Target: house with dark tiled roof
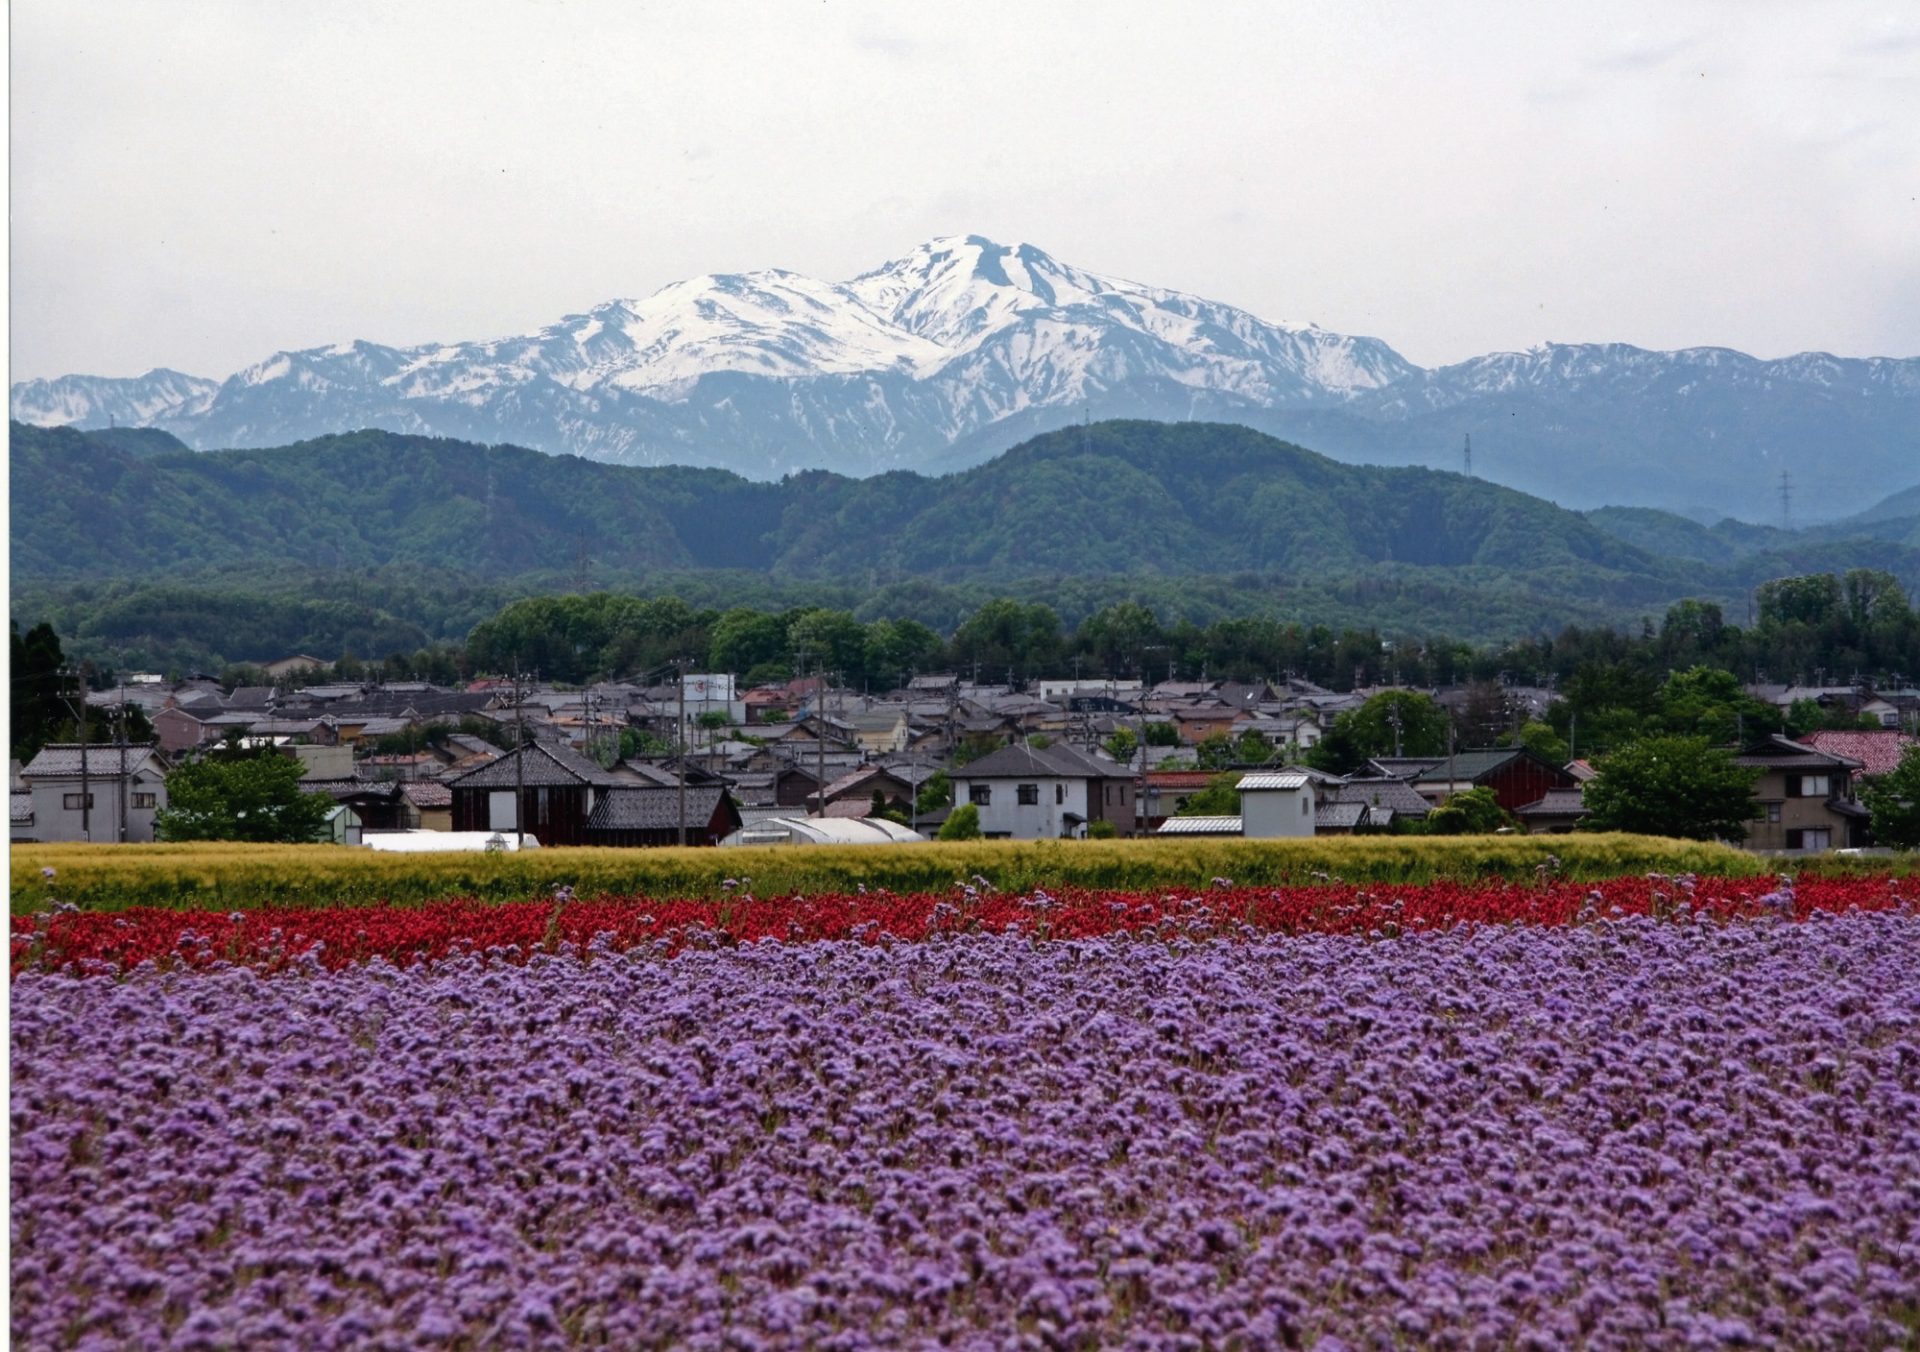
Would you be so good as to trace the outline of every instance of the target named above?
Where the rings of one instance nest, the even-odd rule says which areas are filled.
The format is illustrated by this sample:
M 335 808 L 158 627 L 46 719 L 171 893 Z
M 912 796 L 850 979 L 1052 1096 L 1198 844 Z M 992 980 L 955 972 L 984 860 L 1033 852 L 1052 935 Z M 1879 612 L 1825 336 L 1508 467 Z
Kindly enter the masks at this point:
M 447 781 L 452 797 L 453 831 L 508 832 L 523 830 L 544 845 L 588 844 L 588 825 L 601 793 L 623 785 L 593 762 L 559 743 L 533 742 L 498 757 Z
M 1365 817 L 1356 824 L 1355 829 L 1383 830 L 1391 828 L 1399 820 L 1422 821 L 1431 810 L 1431 804 L 1405 780 L 1381 777 L 1351 777 L 1324 787 L 1319 795 L 1322 805 L 1357 805 L 1365 809 Z
M 1746 846 L 1757 851 L 1810 853 L 1869 844 L 1869 813 L 1856 799 L 1855 773 L 1864 767 L 1859 760 L 1826 752 L 1778 734 L 1750 744 L 1736 758 L 1736 763 L 1758 773 L 1754 791 L 1758 803 L 1755 820 L 1749 824 Z
M 1575 787 L 1579 781 L 1562 766 L 1523 748 L 1494 748 L 1461 751 L 1451 756 L 1432 759 L 1426 768 L 1411 775 L 1412 787 L 1435 807 L 1458 793 L 1481 787 L 1490 788 L 1500 806 L 1511 813 L 1540 800 L 1549 790 Z M 1384 766 L 1389 762 L 1374 760 L 1375 766 Z

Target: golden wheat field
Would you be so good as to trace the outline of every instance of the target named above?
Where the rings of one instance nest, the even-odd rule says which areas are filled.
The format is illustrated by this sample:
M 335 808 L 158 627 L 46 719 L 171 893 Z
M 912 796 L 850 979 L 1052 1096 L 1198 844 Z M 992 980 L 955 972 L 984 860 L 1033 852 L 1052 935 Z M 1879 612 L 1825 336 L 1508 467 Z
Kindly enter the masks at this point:
M 567 884 L 579 895 L 703 896 L 719 893 L 730 878 L 762 896 L 881 887 L 896 891 L 939 891 L 980 874 L 1005 889 L 1078 886 L 1129 889 L 1205 887 L 1216 877 L 1244 885 L 1305 884 L 1320 874 L 1356 882 L 1419 882 L 1437 879 L 1536 878 L 1543 868 L 1571 878 L 1600 878 L 1653 871 L 1743 875 L 1762 871 L 1760 860 L 1725 846 L 1635 836 L 1600 834 L 1550 837 L 1349 837 L 1308 840 L 1156 840 L 932 843 L 906 846 L 709 849 L 550 848 L 524 854 L 397 855 L 329 845 L 164 844 L 146 845 L 29 845 L 12 850 L 11 903 L 16 914 L 56 899 L 92 910 L 135 906 L 204 909 L 417 902 L 458 895 L 501 902 L 541 895 Z

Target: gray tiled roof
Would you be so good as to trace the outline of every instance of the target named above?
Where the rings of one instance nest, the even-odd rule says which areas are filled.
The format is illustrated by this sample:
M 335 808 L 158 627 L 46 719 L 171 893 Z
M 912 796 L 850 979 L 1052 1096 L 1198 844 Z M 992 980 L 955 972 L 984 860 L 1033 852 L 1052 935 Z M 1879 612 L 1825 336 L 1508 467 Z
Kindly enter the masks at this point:
M 48 743 L 20 772 L 26 779 L 76 777 L 82 774 L 81 744 Z M 121 748 L 111 743 L 93 743 L 86 748 L 86 770 L 90 776 L 104 778 L 119 773 Z M 132 774 L 148 768 L 164 768 L 165 762 L 157 757 L 152 744 L 129 745 L 125 750 L 127 771 Z
M 30 792 L 11 792 L 10 797 L 10 820 L 12 824 L 19 825 L 32 824 L 34 817 L 33 799 Z
M 588 822 L 589 830 L 644 830 L 677 829 L 680 822 L 680 789 L 651 786 L 623 786 L 606 790 L 600 795 Z M 725 793 L 724 788 L 690 786 L 685 791 L 685 819 L 690 829 L 704 827 L 711 819 Z
M 1041 749 L 1020 743 L 1002 748 L 951 772 L 955 779 L 1043 777 L 1064 778 L 1132 778 L 1132 771 L 1114 762 L 1096 760 L 1058 742 Z
M 417 808 L 433 808 L 450 807 L 452 801 L 451 788 L 436 781 L 424 780 L 402 782 L 401 789 L 403 796 Z
M 1820 751 L 1780 735 L 1773 735 L 1764 741 L 1749 746 L 1736 757 L 1736 762 L 1743 767 L 1765 769 L 1773 768 L 1818 770 L 1827 769 L 1857 770 L 1862 763 L 1850 758 Z
M 1385 778 L 1355 778 L 1334 786 L 1331 791 L 1331 800 L 1340 803 L 1358 803 L 1370 808 L 1379 807 L 1391 810 L 1396 815 L 1407 817 L 1424 817 L 1431 809 L 1431 805 L 1404 780 Z
M 455 788 L 513 788 L 518 782 L 530 787 L 587 784 L 611 787 L 621 782 L 610 777 L 595 763 L 566 747 L 555 743 L 536 742 L 521 751 L 510 752 L 448 781 Z M 525 768 L 516 776 L 516 760 L 525 758 Z
M 1415 775 L 1415 782 L 1433 781 L 1452 782 L 1476 780 L 1499 769 L 1525 753 L 1517 748 L 1460 751 L 1453 756 L 1439 759 L 1425 771 Z
M 1520 807 L 1516 811 L 1521 817 L 1546 816 L 1576 816 L 1586 813 L 1582 788 L 1548 790 L 1540 800 Z
M 1315 811 L 1315 828 L 1354 828 L 1365 819 L 1370 809 L 1360 803 L 1332 803 L 1319 806 Z

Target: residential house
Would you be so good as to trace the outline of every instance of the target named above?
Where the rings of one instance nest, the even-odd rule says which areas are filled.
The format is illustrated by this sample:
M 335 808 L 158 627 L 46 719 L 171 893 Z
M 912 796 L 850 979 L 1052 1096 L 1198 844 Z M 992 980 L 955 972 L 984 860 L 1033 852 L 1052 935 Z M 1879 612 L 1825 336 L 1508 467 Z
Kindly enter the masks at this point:
M 1060 743 L 1040 749 L 1024 743 L 1002 748 L 950 772 L 956 806 L 971 803 L 978 809 L 983 836 L 1029 840 L 1084 836 L 1091 821 L 1111 821 L 1119 835 L 1129 835 L 1135 830 L 1134 773 L 1116 762 L 1097 760 Z
M 1139 807 L 1142 827 L 1149 831 L 1158 831 L 1165 821 L 1177 815 L 1192 796 L 1208 787 L 1215 775 L 1212 771 L 1185 770 L 1181 771 L 1151 770 L 1144 775 L 1141 803 Z
M 352 777 L 344 779 L 302 780 L 302 791 L 329 795 L 338 804 L 350 807 L 366 832 L 382 832 L 408 829 L 413 823 L 411 807 L 401 793 L 402 785 L 396 781 L 377 782 Z
M 1252 723 L 1256 716 L 1248 711 L 1217 703 L 1175 709 L 1172 715 L 1178 729 L 1181 742 L 1185 745 L 1196 745 L 1216 735 L 1231 737 L 1236 735 L 1239 725 Z
M 1775 734 L 1744 749 L 1735 759 L 1739 765 L 1760 772 L 1755 788 L 1758 806 L 1755 820 L 1749 824 L 1746 846 L 1756 851 L 1817 853 L 1833 848 L 1856 847 L 1868 844 L 1868 812 L 1855 799 L 1855 772 L 1863 768 L 1861 761 L 1817 749 Z
M 261 664 L 261 668 L 268 676 L 276 681 L 299 672 L 321 668 L 327 664 L 323 660 L 304 654 L 298 654 Z
M 452 791 L 445 783 L 429 780 L 417 780 L 400 783 L 401 796 L 409 811 L 409 829 L 452 831 Z
M 870 754 L 880 755 L 900 752 L 907 748 L 909 741 L 908 713 L 903 705 L 857 713 L 844 714 L 839 720 L 850 729 L 858 747 Z
M 551 743 L 533 742 L 500 756 L 450 780 L 453 830 L 499 832 L 521 830 L 536 837 L 543 846 L 589 844 L 588 828 L 599 794 L 621 785 L 596 764 L 568 748 Z
M 1412 786 L 1428 802 L 1437 806 L 1458 793 L 1481 787 L 1491 788 L 1498 805 L 1510 813 L 1540 801 L 1549 790 L 1576 787 L 1579 781 L 1563 767 L 1523 748 L 1495 748 L 1463 751 L 1452 756 L 1430 759 L 1426 768 L 1411 775 Z M 1377 758 L 1372 764 L 1384 767 L 1394 762 Z
M 818 793 L 809 797 L 807 806 L 817 812 L 825 804 L 851 803 L 863 809 L 858 815 L 868 815 L 874 793 L 879 793 L 885 805 L 910 808 L 915 795 L 915 787 L 904 773 L 896 774 L 886 766 L 875 764 L 858 768 L 833 780 Z
M 167 806 L 165 779 L 171 767 L 154 743 L 131 745 L 48 743 L 19 772 L 30 802 L 30 835 L 22 834 L 19 805 L 15 808 L 12 839 L 46 842 L 140 843 L 155 840 L 155 815 Z
M 1364 817 L 1356 821 L 1351 830 L 1386 830 L 1399 820 L 1422 821 L 1431 810 L 1431 805 L 1405 780 L 1356 776 L 1333 782 L 1321 790 L 1319 800 L 1323 806 L 1359 806 L 1365 809 Z
M 157 744 L 166 752 L 175 754 L 218 741 L 218 734 L 212 730 L 207 720 L 218 710 L 212 704 L 197 712 L 176 704 L 161 709 L 151 717 Z

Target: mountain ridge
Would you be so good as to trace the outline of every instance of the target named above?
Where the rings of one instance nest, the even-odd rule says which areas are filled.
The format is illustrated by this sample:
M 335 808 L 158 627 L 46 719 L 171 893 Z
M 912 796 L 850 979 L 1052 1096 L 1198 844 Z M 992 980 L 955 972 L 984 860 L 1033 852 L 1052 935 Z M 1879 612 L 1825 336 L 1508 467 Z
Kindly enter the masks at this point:
M 1701 501 L 1760 516 L 1781 468 L 1802 472 L 1799 498 L 1809 516 L 1841 516 L 1867 506 L 1874 487 L 1920 460 L 1920 358 L 1842 358 L 1811 352 L 1769 361 L 1717 347 L 1659 353 L 1625 344 L 1550 344 L 1425 370 L 1379 339 L 1265 320 L 1231 305 L 1073 267 L 1030 245 L 950 235 L 841 283 L 777 269 L 689 278 L 640 299 L 612 299 L 524 335 L 397 348 L 361 340 L 274 354 L 217 383 L 161 369 L 130 380 L 76 376 L 16 383 L 10 392 L 15 418 L 41 425 L 119 422 L 161 428 L 197 448 L 285 444 L 361 427 L 519 445 L 616 463 L 711 465 L 765 480 L 804 467 L 854 474 L 965 468 L 1085 415 L 1232 420 L 1353 462 L 1454 468 L 1471 434 L 1481 475 L 1572 507 L 1623 505 L 1679 510 Z

